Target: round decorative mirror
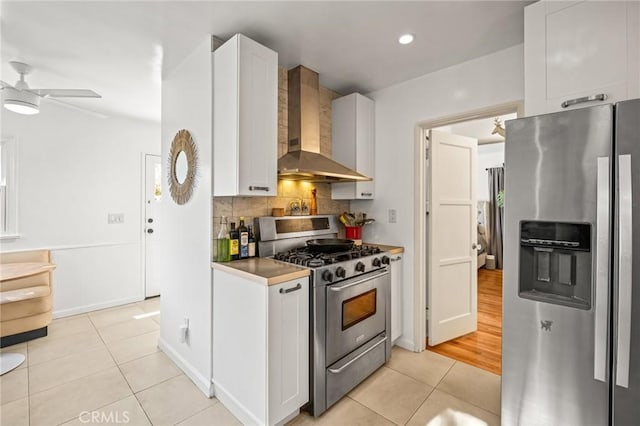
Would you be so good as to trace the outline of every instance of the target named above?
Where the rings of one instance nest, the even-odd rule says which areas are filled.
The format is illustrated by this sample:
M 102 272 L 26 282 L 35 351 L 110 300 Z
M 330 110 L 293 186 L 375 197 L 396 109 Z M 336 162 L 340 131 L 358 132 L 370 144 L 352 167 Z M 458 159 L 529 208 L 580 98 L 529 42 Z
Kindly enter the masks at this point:
M 169 154 L 169 188 L 172 199 L 178 204 L 182 205 L 189 201 L 194 190 L 197 164 L 197 148 L 189 132 L 183 129 L 177 132 L 172 142 Z
M 187 177 L 188 167 L 187 157 L 184 151 L 180 151 L 177 156 L 176 160 L 175 169 L 176 179 L 179 184 L 184 184 Z

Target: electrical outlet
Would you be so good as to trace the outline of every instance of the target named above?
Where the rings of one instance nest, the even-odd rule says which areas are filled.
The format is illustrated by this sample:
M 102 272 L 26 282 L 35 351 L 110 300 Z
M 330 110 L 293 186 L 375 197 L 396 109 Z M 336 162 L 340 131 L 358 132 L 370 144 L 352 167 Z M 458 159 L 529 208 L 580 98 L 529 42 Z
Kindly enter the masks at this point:
M 389 209 L 388 212 L 388 223 L 397 223 L 397 210 L 395 209 Z
M 122 213 L 111 213 L 109 214 L 108 215 L 108 224 L 120 224 L 124 223 L 124 214 Z
M 181 343 L 186 343 L 188 339 L 189 335 L 189 319 L 185 317 L 183 323 L 179 328 L 180 332 L 180 336 L 179 338 Z

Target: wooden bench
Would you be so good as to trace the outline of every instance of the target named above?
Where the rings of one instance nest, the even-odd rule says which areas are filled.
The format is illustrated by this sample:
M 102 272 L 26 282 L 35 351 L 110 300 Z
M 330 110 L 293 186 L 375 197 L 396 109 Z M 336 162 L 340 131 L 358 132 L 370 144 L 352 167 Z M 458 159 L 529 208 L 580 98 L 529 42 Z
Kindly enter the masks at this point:
M 50 251 L 45 250 L 37 251 L 13 252 L 0 254 L 0 347 L 4 347 L 47 335 L 47 327 L 50 323 L 52 318 L 52 272 L 56 266 L 51 263 Z

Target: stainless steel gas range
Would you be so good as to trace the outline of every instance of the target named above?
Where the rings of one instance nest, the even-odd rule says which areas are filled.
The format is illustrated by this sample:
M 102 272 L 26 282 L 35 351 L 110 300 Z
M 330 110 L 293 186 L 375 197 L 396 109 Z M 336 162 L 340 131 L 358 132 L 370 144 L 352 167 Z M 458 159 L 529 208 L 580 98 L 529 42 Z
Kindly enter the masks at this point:
M 390 322 L 391 317 L 389 255 L 375 247 L 357 246 L 344 250 L 326 253 L 311 251 L 306 244 L 309 239 L 337 239 L 339 225 L 336 216 L 317 216 L 262 217 L 257 219 L 258 245 L 259 255 L 307 267 L 311 270 L 310 349 L 310 404 L 306 409 L 315 416 L 320 415 L 386 362 L 391 355 Z

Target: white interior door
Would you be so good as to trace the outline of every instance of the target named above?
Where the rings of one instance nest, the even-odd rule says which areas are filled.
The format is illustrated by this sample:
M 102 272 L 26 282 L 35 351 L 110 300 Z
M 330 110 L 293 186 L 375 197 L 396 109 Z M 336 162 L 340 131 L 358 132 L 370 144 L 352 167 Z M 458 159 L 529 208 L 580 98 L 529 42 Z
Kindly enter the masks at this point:
M 144 224 L 145 263 L 144 266 L 145 297 L 159 296 L 160 292 L 159 283 L 156 274 L 158 262 L 158 226 L 156 214 L 159 208 L 158 204 L 161 200 L 162 196 L 162 180 L 161 157 L 157 155 L 152 155 L 146 154 L 145 161 Z
M 430 130 L 429 135 L 429 147 L 430 173 L 429 186 L 431 205 L 428 221 L 428 310 L 429 314 L 428 329 L 429 345 L 433 346 L 477 330 L 477 256 L 476 181 L 477 143 L 476 139 Z

